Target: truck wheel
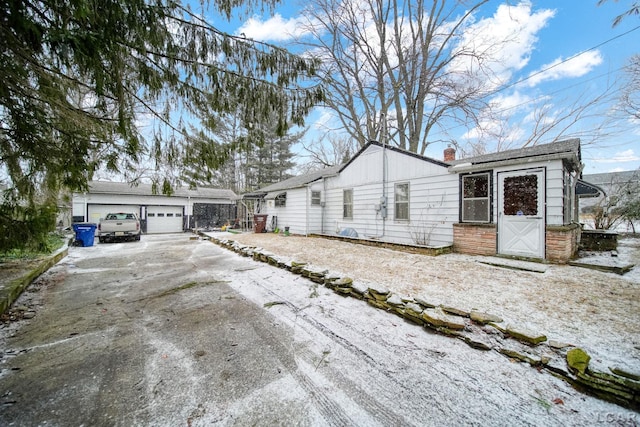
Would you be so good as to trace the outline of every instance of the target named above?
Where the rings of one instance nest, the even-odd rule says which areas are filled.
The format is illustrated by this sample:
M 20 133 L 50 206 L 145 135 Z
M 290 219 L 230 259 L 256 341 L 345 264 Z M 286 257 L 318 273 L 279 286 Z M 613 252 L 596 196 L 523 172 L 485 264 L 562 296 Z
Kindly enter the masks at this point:
M 135 239 L 136 241 L 140 241 L 141 236 L 140 235 L 139 233 L 138 235 L 136 235 Z
M 104 237 L 99 237 L 99 242 L 101 243 L 105 243 L 105 241 L 106 241 Z

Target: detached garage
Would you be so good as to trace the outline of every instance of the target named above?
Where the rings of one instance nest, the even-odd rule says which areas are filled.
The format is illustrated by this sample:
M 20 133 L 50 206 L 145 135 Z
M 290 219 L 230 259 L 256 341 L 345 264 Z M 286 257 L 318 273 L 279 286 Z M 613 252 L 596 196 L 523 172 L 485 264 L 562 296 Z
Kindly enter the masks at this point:
M 92 181 L 89 186 L 89 193 L 73 193 L 73 222 L 85 222 L 98 223 L 109 212 L 129 212 L 139 214 L 143 232 L 148 234 L 181 232 L 187 229 L 196 228 L 219 227 L 228 222 L 233 223 L 236 217 L 236 195 L 233 191 L 209 188 L 200 188 L 192 190 L 185 188 L 177 188 L 172 196 L 153 194 L 151 184 L 141 184 L 133 186 L 127 183 Z

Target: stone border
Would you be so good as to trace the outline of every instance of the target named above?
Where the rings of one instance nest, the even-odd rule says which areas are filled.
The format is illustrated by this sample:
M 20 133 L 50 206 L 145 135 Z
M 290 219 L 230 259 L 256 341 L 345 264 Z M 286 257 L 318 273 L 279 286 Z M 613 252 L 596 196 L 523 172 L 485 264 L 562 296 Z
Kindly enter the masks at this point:
M 0 314 L 4 314 L 11 306 L 25 289 L 38 277 L 49 269 L 63 258 L 68 255 L 68 244 L 65 244 L 62 248 L 58 249 L 54 254 L 45 259 L 36 267 L 20 278 L 12 280 L 1 289 L 0 290 Z
M 640 373 L 627 371 L 616 367 L 610 367 L 610 372 L 602 372 L 589 368 L 590 356 L 583 350 L 572 345 L 547 339 L 546 335 L 511 325 L 502 325 L 503 319 L 489 313 L 474 311 L 469 312 L 459 308 L 446 306 L 420 298 L 405 297 L 393 293 L 384 287 L 369 283 L 364 284 L 347 277 L 341 277 L 302 261 L 295 261 L 277 256 L 261 248 L 241 244 L 233 240 L 209 236 L 201 233 L 204 238 L 238 254 L 303 276 L 315 283 L 323 285 L 340 295 L 366 301 L 369 305 L 386 311 L 438 333 L 462 340 L 473 348 L 485 351 L 494 350 L 512 360 L 526 363 L 540 371 L 545 371 L 569 383 L 578 390 L 634 410 L 640 409 Z

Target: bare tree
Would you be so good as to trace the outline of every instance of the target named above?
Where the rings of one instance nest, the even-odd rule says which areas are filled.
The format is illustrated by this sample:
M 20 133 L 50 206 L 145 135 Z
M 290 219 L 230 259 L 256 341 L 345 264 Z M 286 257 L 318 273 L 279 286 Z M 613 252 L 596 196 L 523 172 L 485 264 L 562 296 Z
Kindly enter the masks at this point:
M 629 63 L 625 68 L 626 82 L 621 101 L 623 111 L 635 120 L 640 120 L 640 55 L 633 55 L 629 61 Z
M 486 82 L 494 78 L 483 66 L 486 43 L 479 47 L 462 42 L 463 32 L 470 24 L 473 13 L 488 1 L 415 0 L 400 2 L 393 0 L 314 0 L 306 12 L 309 22 L 308 32 L 314 37 L 301 40 L 321 61 L 328 91 L 327 106 L 335 112 L 345 131 L 362 146 L 369 140 L 384 140 L 403 149 L 422 154 L 431 142 L 429 138 L 436 130 L 447 133 L 440 126 L 446 122 L 449 127 L 452 120 L 459 123 L 477 122 L 477 113 L 484 104 L 483 97 L 487 92 Z
M 625 223 L 632 228 L 635 234 L 635 226 L 634 221 L 640 220 L 640 170 L 630 172 L 614 173 L 610 174 L 609 180 L 603 184 L 607 191 L 607 196 L 598 199 L 593 203 L 582 208 L 583 213 L 592 216 L 594 228 L 607 230 L 614 229 L 618 226 Z
M 475 154 L 484 154 L 487 150 L 487 144 L 491 144 L 495 151 L 501 151 L 557 141 L 569 138 L 580 138 L 583 145 L 597 144 L 606 137 L 611 138 L 624 131 L 619 126 L 620 117 L 612 106 L 616 103 L 620 88 L 619 82 L 611 82 L 599 93 L 585 92 L 574 98 L 553 97 L 551 93 L 536 99 L 527 99 L 522 108 L 494 109 L 489 113 L 496 119 L 491 122 L 492 126 L 481 128 L 482 133 L 471 146 Z M 523 119 L 522 111 L 529 111 Z M 590 123 L 584 127 L 582 123 Z
M 336 135 L 332 133 L 314 140 L 309 143 L 302 143 L 302 147 L 305 153 L 303 156 L 308 159 L 304 166 L 303 173 L 309 172 L 315 170 L 346 163 L 356 152 L 356 144 L 354 140 L 348 137 Z

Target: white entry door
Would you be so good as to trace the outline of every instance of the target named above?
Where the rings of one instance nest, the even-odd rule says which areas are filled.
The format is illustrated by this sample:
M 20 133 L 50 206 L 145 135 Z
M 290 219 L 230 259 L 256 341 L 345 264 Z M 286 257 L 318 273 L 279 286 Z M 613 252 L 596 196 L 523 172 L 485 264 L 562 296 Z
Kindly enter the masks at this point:
M 538 258 L 545 258 L 545 169 L 530 170 L 498 173 L 498 253 L 508 255 Z

